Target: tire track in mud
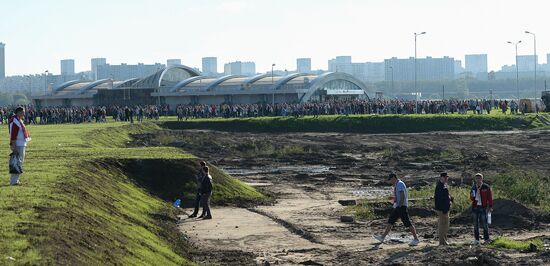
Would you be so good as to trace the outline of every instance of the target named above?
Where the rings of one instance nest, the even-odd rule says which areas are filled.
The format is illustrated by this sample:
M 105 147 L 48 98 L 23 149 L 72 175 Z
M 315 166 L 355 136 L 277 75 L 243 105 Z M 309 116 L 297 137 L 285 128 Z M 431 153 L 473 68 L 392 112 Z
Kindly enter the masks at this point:
M 274 221 L 284 227 L 292 233 L 304 239 L 313 243 L 317 244 L 328 245 L 319 239 L 319 237 L 289 222 L 279 218 L 274 215 L 264 211 L 253 208 L 247 208 L 247 210 L 252 212 L 266 217 Z

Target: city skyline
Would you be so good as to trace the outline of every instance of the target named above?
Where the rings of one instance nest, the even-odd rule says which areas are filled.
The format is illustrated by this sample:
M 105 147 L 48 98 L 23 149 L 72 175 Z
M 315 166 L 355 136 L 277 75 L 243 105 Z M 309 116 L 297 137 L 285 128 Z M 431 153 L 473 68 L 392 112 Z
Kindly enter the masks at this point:
M 219 62 L 254 61 L 259 72 L 268 71 L 274 62 L 279 69 L 294 69 L 296 58 L 312 58 L 312 69 L 325 69 L 327 60 L 340 55 L 352 55 L 355 62 L 380 62 L 391 57 L 406 58 L 413 56 L 413 32 L 427 31 L 426 35 L 418 38 L 418 57 L 451 57 L 464 62 L 464 54 L 489 54 L 489 70 L 499 71 L 501 66 L 514 64 L 514 50 L 506 41 L 524 40 L 519 47 L 519 54 L 526 55 L 532 54 L 532 36 L 525 34 L 525 29 L 536 33 L 540 61 L 550 50 L 550 34 L 545 34 L 543 20 L 547 4 L 534 1 L 516 7 L 513 1 L 432 1 L 362 1 L 344 0 L 335 5 L 329 1 L 256 1 L 244 0 L 222 1 L 141 1 L 139 6 L 125 1 L 32 1 L 32 4 L 13 2 L 3 3 L 0 27 L 0 41 L 6 44 L 6 76 L 41 73 L 47 70 L 57 72 L 59 59 L 66 58 L 74 59 L 76 72 L 88 70 L 89 58 L 106 57 L 113 64 L 157 63 L 172 58 L 180 58 L 185 65 L 200 67 L 203 56 L 217 56 Z M 402 8 L 393 9 L 396 4 Z M 38 22 L 45 24 L 38 28 Z

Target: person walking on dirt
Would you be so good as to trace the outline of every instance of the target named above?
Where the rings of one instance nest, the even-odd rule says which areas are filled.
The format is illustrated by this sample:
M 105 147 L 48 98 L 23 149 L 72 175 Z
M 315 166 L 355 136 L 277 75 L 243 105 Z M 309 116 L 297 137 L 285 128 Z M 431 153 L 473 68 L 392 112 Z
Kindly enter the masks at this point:
M 439 245 L 449 245 L 447 239 L 447 235 L 449 228 L 449 213 L 452 201 L 452 198 L 449 193 L 448 184 L 448 178 L 449 178 L 447 173 L 441 173 L 439 179 L 436 186 L 434 198 L 435 204 L 435 209 L 438 215 L 438 229 Z
M 203 167 L 204 176 L 202 180 L 201 189 L 201 201 L 203 209 L 202 215 L 198 217 L 200 218 L 207 219 L 212 219 L 212 217 L 210 207 L 210 199 L 212 195 L 213 186 L 212 181 L 212 177 L 209 173 L 209 169 L 207 165 Z
M 409 228 L 414 239 L 409 243 L 410 246 L 414 246 L 418 245 L 419 241 L 414 225 L 411 223 L 408 211 L 408 191 L 406 186 L 404 182 L 397 178 L 397 174 L 391 173 L 388 177 L 388 182 L 393 186 L 393 190 L 394 194 L 392 198 L 393 202 L 393 209 L 389 217 L 388 224 L 385 231 L 382 235 L 375 235 L 374 238 L 382 243 L 383 243 L 386 237 L 393 227 L 398 218 L 400 218 L 404 225 L 404 226 Z
M 478 245 L 480 238 L 479 229 L 480 223 L 483 228 L 483 234 L 485 243 L 489 243 L 489 236 L 488 223 L 487 218 L 488 212 L 492 212 L 493 202 L 492 191 L 489 185 L 483 182 L 483 176 L 480 172 L 475 175 L 475 182 L 471 190 L 470 197 L 472 204 L 472 212 L 474 227 L 474 238 L 475 236 L 474 244 Z
M 193 213 L 188 217 L 190 218 L 196 218 L 200 207 L 201 199 L 201 187 L 203 179 L 205 176 L 203 169 L 205 166 L 206 168 L 206 164 L 203 160 L 200 163 L 200 168 L 196 177 L 197 187 L 197 191 L 195 201 L 194 209 Z
M 26 128 L 24 123 L 25 111 L 24 107 L 17 107 L 15 110 L 15 114 L 8 119 L 9 130 L 10 136 L 10 147 L 12 152 L 16 155 L 19 162 L 19 166 L 22 167 L 25 157 L 27 143 L 31 140 L 29 132 Z M 17 173 L 12 173 L 10 180 L 10 185 L 20 185 L 20 171 Z

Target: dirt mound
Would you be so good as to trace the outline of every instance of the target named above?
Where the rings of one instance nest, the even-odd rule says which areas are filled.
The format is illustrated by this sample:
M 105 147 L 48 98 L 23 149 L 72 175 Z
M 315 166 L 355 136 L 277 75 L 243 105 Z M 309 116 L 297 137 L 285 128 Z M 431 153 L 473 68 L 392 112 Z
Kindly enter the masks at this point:
M 540 216 L 535 211 L 520 203 L 512 200 L 502 199 L 495 199 L 492 214 L 492 226 L 508 229 L 523 228 L 529 229 L 537 226 L 539 221 Z M 456 218 L 452 219 L 451 223 L 460 224 L 472 223 L 471 209 L 470 207 L 469 209 L 465 211 Z

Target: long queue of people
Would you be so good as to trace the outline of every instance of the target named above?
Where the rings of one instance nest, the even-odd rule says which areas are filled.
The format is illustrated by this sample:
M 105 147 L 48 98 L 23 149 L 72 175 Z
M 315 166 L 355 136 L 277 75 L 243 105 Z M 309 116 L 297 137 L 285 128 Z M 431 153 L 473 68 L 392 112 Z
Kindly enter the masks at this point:
M 179 105 L 172 111 L 168 105 L 158 106 L 154 105 L 140 106 L 118 106 L 56 107 L 36 108 L 31 105 L 24 107 L 26 111 L 24 121 L 28 124 L 51 124 L 74 123 L 106 122 L 108 117 L 112 117 L 113 121 L 141 122 L 145 119 L 150 120 L 157 120 L 163 116 L 176 115 L 179 121 L 195 118 L 208 118 L 217 117 L 226 118 L 280 116 L 292 116 L 297 117 L 306 116 L 335 115 L 377 114 L 458 114 L 472 113 L 479 114 L 488 114 L 496 110 L 507 113 L 509 109 L 512 114 L 526 111 L 527 106 L 520 106 L 516 101 L 500 100 L 456 100 L 434 101 L 429 100 L 421 101 L 391 100 L 347 100 L 343 101 L 311 102 L 306 103 L 244 104 L 192 105 Z M 5 125 L 14 107 L 0 107 L 0 123 Z
M 58 124 L 71 123 L 76 124 L 80 123 L 105 122 L 110 115 L 114 121 L 142 122 L 145 119 L 149 120 L 158 119 L 162 116 L 166 116 L 170 114 L 170 110 L 168 106 L 137 106 L 133 107 L 123 106 L 113 106 L 107 107 L 103 106 L 71 107 L 54 107 L 36 108 L 32 105 L 22 106 L 26 111 L 23 119 L 26 124 Z M 6 124 L 15 107 L 11 106 L 0 107 L 0 124 Z
M 477 114 L 489 114 L 496 108 L 505 113 L 509 110 L 513 113 L 518 113 L 519 105 L 515 101 L 501 100 L 456 100 L 434 101 L 376 100 L 350 100 L 348 101 L 339 101 L 296 103 L 256 104 L 245 104 L 197 105 L 179 105 L 176 109 L 178 120 L 186 120 L 192 118 L 199 118 L 222 117 L 228 118 L 249 117 L 276 116 L 293 116 L 297 117 L 309 115 L 313 116 L 326 115 L 380 114 L 456 114 L 465 114 L 469 112 L 473 112 Z

